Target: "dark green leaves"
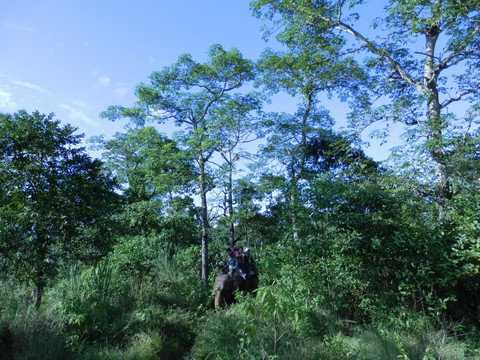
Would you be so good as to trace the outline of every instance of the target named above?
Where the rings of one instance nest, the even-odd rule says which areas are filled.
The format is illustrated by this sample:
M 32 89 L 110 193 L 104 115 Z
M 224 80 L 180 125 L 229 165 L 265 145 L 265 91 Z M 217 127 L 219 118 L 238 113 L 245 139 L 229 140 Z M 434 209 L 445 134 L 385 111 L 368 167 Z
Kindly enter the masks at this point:
M 31 280 L 37 288 L 39 301 L 43 287 L 54 274 L 61 256 L 65 260 L 72 257 L 79 259 L 81 250 L 85 250 L 80 239 L 81 229 L 96 223 L 98 224 L 114 203 L 113 181 L 104 175 L 101 163 L 93 160 L 85 154 L 85 150 L 78 146 L 81 136 L 73 134 L 74 128 L 69 125 L 61 126 L 59 121 L 53 120 L 53 114 L 46 116 L 36 112 L 31 115 L 24 111 L 20 111 L 12 116 L 2 115 L 0 119 L 0 176 L 3 194 L 0 198 L 0 246 L 3 250 L 1 269 L 4 273 L 15 275 L 20 279 Z M 97 238 L 87 246 L 99 249 L 105 239 Z

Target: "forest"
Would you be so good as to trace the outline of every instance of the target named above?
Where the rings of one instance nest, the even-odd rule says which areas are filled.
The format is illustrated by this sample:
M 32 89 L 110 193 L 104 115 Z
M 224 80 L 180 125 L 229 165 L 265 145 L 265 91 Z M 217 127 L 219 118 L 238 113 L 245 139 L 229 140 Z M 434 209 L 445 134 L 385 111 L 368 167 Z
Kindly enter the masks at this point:
M 0 359 L 270 359 L 419 359 L 480 359 L 480 8 L 478 0 L 390 0 L 384 13 L 366 30 L 360 26 L 364 0 L 254 0 L 250 5 L 253 15 L 265 23 L 264 37 L 275 37 L 283 49 L 266 49 L 258 59 L 246 59 L 239 49 L 212 44 L 203 63 L 186 53 L 136 86 L 136 104 L 107 105 L 99 117 L 113 121 L 127 121 L 127 127 L 108 140 L 101 136 L 87 139 L 74 127 L 49 114 L 21 110 L 0 116 Z M 237 245 L 249 248 L 258 270 L 258 286 L 254 292 L 236 291 L 234 304 L 216 308 L 214 304 L 217 263 L 227 260 L 225 249 Z M 402 145 L 393 149 L 388 159 L 380 162 L 366 156 L 361 136 L 373 128 L 372 137 L 387 139 L 393 126 L 403 128 Z M 278 95 L 290 97 L 298 105 L 292 113 L 278 112 L 268 104 Z M 324 104 L 336 100 L 349 109 L 346 119 L 334 119 Z M 348 120 L 348 128 L 340 130 L 334 126 L 338 120 Z M 176 127 L 170 135 L 163 131 L 164 126 Z M 92 157 L 90 150 L 100 151 L 101 157 Z

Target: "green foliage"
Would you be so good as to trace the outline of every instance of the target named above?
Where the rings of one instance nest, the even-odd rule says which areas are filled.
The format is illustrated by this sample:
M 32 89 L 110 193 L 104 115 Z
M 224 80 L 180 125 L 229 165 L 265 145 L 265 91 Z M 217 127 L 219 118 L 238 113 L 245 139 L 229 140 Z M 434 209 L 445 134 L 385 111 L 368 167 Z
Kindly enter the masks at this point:
M 295 359 L 342 358 L 340 354 L 345 354 L 340 345 L 330 352 L 318 344 L 323 336 L 331 336 L 342 329 L 341 324 L 331 315 L 321 310 L 303 294 L 291 293 L 291 287 L 278 283 L 271 286 L 260 288 L 255 297 L 246 296 L 241 298 L 239 304 L 224 312 L 218 312 L 209 316 L 201 327 L 192 351 L 195 358 L 202 359 L 277 359 Z M 326 353 L 330 355 L 322 357 L 321 353 Z
M 125 283 L 114 273 L 112 265 L 107 261 L 103 261 L 94 266 L 81 271 L 73 267 L 69 269 L 66 279 L 54 290 L 60 292 L 61 301 L 58 307 L 64 319 L 64 330 L 72 347 L 83 346 L 96 342 L 115 344 L 122 336 L 122 331 L 126 324 L 126 319 L 122 314 L 132 306 L 132 301 Z
M 164 198 L 168 194 L 188 191 L 188 187 L 195 175 L 193 169 L 192 160 L 187 153 L 180 150 L 175 142 L 159 132 L 153 127 L 143 127 L 132 129 L 128 129 L 126 133 L 116 133 L 113 139 L 106 141 L 102 139 L 96 139 L 97 146 L 104 150 L 102 156 L 108 166 L 115 174 L 120 183 L 124 185 L 124 191 L 127 202 L 132 203 Z
M 67 343 L 63 335 L 59 314 L 53 311 L 40 311 L 35 308 L 28 289 L 24 287 L 8 285 L 5 283 L 0 283 L 0 358 L 5 359 L 20 360 L 25 359 L 54 360 L 69 359 L 73 358 L 71 353 L 68 349 Z
M 428 318 L 411 313 L 404 315 L 403 319 L 394 319 L 395 325 L 391 325 L 382 324 L 376 328 L 370 327 L 359 329 L 355 332 L 354 336 L 346 340 L 348 346 L 355 359 L 385 359 L 390 358 L 427 360 L 434 359 L 476 359 L 475 355 L 467 345 L 458 341 L 449 335 L 447 330 L 448 326 L 440 330 L 436 330 L 432 325 Z
M 43 289 L 56 273 L 59 262 L 85 258 L 96 251 L 86 251 L 87 247 L 102 253 L 109 245 L 109 237 L 85 237 L 84 228 L 98 229 L 97 224 L 106 225 L 105 218 L 114 208 L 116 196 L 113 192 L 114 182 L 104 174 L 101 162 L 91 159 L 79 145 L 81 136 L 74 134 L 75 129 L 68 125 L 61 127 L 59 120 L 53 120 L 53 114 L 48 116 L 35 112 L 31 115 L 24 111 L 20 111 L 12 116 L 0 115 L 0 177 L 2 184 L 2 194 L 0 194 L 0 246 L 3 255 L 0 270 L 5 274 L 14 276 L 17 281 L 32 281 L 37 291 L 37 304 L 39 305 Z M 85 244 L 87 238 L 90 242 Z
M 146 271 L 130 271 L 122 265 L 124 258 L 111 256 L 94 266 L 83 269 L 72 267 L 65 273 L 61 282 L 46 293 L 47 299 L 58 298 L 58 302 L 51 303 L 61 320 L 62 332 L 69 347 L 74 353 L 83 353 L 82 358 L 91 359 L 99 359 L 104 357 L 119 358 L 137 358 L 141 356 L 148 358 L 180 358 L 193 345 L 197 312 L 202 312 L 208 307 L 207 303 L 209 294 L 198 282 L 198 275 L 193 267 L 192 254 L 198 255 L 198 248 L 182 250 L 174 254 L 172 249 L 159 247 L 147 257 L 136 256 L 136 263 L 129 266 L 137 266 Z
M 227 314 L 212 312 L 205 317 L 198 331 L 199 333 L 196 338 L 195 343 L 192 349 L 193 359 L 229 360 L 240 359 L 239 352 L 240 340 L 236 330 L 236 317 Z
M 455 329 L 446 327 L 438 331 L 428 318 L 417 313 L 404 313 L 402 318 L 390 318 L 390 321 L 377 322 L 375 326 L 359 326 L 354 323 L 336 318 L 334 314 L 326 312 L 310 301 L 306 294 L 291 293 L 291 288 L 277 284 L 259 289 L 256 298 L 242 298 L 240 303 L 226 311 L 210 314 L 202 325 L 192 352 L 195 359 L 339 359 L 391 359 L 395 358 L 424 360 L 431 359 L 475 359 L 475 350 L 448 334 Z
M 160 237 L 149 237 L 137 236 L 135 237 L 128 237 L 120 238 L 117 244 L 113 247 L 112 251 L 108 256 L 110 262 L 115 269 L 115 271 L 123 276 L 139 276 L 150 273 L 152 266 L 152 262 L 164 246 L 166 246 Z

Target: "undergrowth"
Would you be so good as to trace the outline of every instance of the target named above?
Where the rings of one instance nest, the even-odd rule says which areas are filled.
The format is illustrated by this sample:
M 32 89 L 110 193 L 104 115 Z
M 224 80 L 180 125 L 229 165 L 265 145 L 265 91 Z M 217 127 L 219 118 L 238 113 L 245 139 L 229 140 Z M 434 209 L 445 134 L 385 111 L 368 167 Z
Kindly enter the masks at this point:
M 198 275 L 190 260 L 195 249 L 187 249 L 172 256 L 164 251 L 150 256 L 143 273 L 127 276 L 124 266 L 113 265 L 115 254 L 94 266 L 68 266 L 46 290 L 41 308 L 36 310 L 31 294 L 26 288 L 2 283 L 0 298 L 0 359 L 97 360 L 210 359 L 227 360 L 231 359 L 346 360 L 394 359 L 413 360 L 444 360 L 480 359 L 479 347 L 474 333 L 466 333 L 461 324 L 448 323 L 420 313 L 410 312 L 383 314 L 371 322 L 358 323 L 335 311 L 319 294 L 306 296 L 299 289 L 305 289 L 298 279 L 263 283 L 254 295 L 239 295 L 236 304 L 220 311 L 211 307 L 212 289 L 199 286 Z

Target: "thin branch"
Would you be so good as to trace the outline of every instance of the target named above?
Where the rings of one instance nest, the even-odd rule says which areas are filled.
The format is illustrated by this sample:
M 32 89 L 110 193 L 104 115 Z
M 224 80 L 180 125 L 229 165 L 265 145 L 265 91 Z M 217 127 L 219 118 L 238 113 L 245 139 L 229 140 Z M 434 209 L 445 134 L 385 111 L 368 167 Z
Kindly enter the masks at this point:
M 442 109 L 454 102 L 459 101 L 464 97 L 470 94 L 475 94 L 479 92 L 479 86 L 478 86 L 473 89 L 471 89 L 467 90 L 448 100 L 447 100 L 439 106 L 442 108 Z
M 448 67 L 448 65 L 447 64 L 457 57 L 460 57 L 459 60 L 455 61 L 455 65 L 456 64 L 461 61 L 465 58 L 464 56 L 470 53 L 474 54 L 478 54 L 479 50 L 480 49 L 473 49 L 468 51 L 464 51 L 466 47 L 466 46 L 470 43 L 466 42 L 463 47 L 454 52 L 449 56 L 448 56 L 442 61 L 438 64 L 437 69 L 443 69 Z M 475 28 L 472 34 L 472 35 L 476 33 L 478 34 L 480 31 L 480 22 Z
M 400 75 L 407 83 L 415 88 L 418 92 L 423 93 L 423 88 L 420 82 L 408 74 L 402 66 L 398 62 L 394 61 L 392 57 L 386 52 L 376 47 L 373 42 L 369 41 L 360 33 L 345 23 L 340 22 L 334 26 L 335 28 L 350 34 L 352 35 L 364 44 L 372 53 L 377 55 L 386 60 L 394 70 L 396 70 Z

